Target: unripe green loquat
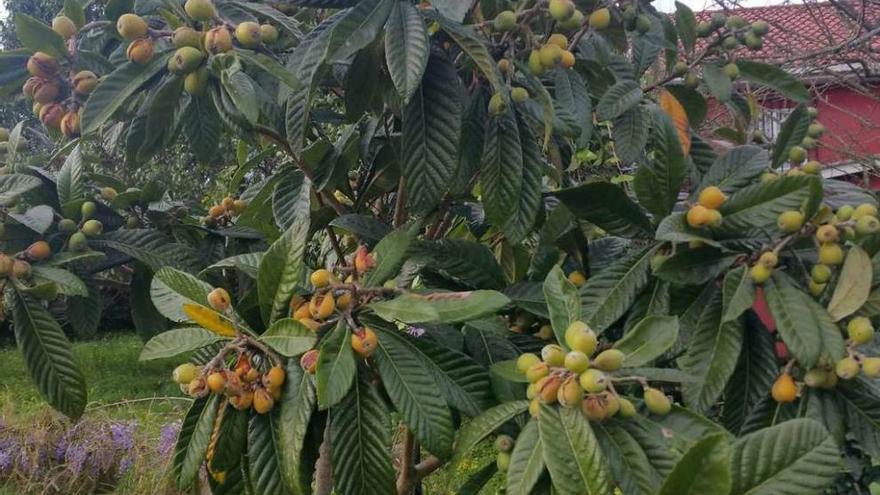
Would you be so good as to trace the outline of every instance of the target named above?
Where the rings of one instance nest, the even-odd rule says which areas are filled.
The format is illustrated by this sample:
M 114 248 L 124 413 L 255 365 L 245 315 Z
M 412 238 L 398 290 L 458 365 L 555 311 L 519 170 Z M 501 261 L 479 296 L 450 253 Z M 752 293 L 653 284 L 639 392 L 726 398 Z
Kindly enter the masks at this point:
M 835 365 L 835 373 L 840 379 L 849 380 L 855 378 L 858 374 L 860 370 L 860 363 L 851 357 L 846 357 L 839 360 Z
M 607 389 L 608 383 L 608 378 L 605 373 L 597 369 L 590 368 L 579 375 L 579 385 L 588 393 L 598 393 Z
M 780 214 L 777 221 L 777 225 L 780 230 L 785 233 L 792 233 L 800 230 L 803 226 L 805 220 L 805 216 L 801 211 L 791 210 Z
M 564 365 L 566 353 L 559 345 L 553 344 L 549 344 L 542 347 L 541 354 L 542 360 L 548 365 L 552 367 L 560 367 Z
M 566 353 L 564 364 L 565 368 L 574 373 L 579 374 L 589 368 L 590 364 L 589 356 L 580 351 L 574 350 Z
M 823 243 L 819 249 L 819 262 L 822 264 L 834 266 L 841 264 L 844 258 L 844 254 L 840 245 L 836 243 Z
M 875 330 L 869 318 L 865 317 L 856 317 L 847 322 L 847 333 L 850 340 L 856 345 L 861 345 L 872 341 L 874 336 Z
M 596 356 L 591 365 L 602 371 L 611 372 L 615 371 L 621 368 L 625 358 L 625 354 L 621 351 L 617 349 L 607 349 Z

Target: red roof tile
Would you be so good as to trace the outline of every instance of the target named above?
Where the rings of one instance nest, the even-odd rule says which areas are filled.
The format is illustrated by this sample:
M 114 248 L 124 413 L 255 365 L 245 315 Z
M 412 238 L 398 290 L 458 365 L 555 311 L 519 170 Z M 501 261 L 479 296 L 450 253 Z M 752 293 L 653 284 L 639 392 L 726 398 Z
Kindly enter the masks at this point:
M 749 57 L 770 60 L 786 60 L 812 58 L 827 64 L 832 64 L 863 59 L 867 56 L 876 57 L 880 51 L 880 36 L 874 36 L 867 42 L 852 46 L 843 51 L 830 49 L 863 37 L 867 31 L 862 23 L 856 22 L 830 3 L 807 2 L 803 4 L 781 5 L 776 6 L 732 9 L 723 12 L 728 15 L 740 15 L 750 22 L 764 19 L 771 26 L 770 31 L 764 38 L 763 48 L 757 52 L 750 52 Z M 880 3 L 870 0 L 855 1 L 851 0 L 841 0 L 841 4 L 848 6 L 855 15 L 864 19 L 864 23 L 874 27 L 880 25 Z M 697 20 L 708 20 L 715 11 L 696 12 Z

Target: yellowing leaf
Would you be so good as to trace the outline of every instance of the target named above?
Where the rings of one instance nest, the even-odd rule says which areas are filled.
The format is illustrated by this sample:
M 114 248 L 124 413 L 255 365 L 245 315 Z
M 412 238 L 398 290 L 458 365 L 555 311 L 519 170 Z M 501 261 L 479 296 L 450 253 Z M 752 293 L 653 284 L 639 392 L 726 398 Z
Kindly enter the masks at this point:
M 200 326 L 221 336 L 228 337 L 232 337 L 236 335 L 236 328 L 218 313 L 206 307 L 200 305 L 189 303 L 183 303 L 183 310 L 189 319 Z
M 677 130 L 682 150 L 685 155 L 689 154 L 691 144 L 691 140 L 689 132 L 689 124 L 687 115 L 683 107 L 676 97 L 663 88 L 660 92 L 659 103 L 661 108 L 672 120 Z
M 866 301 L 869 295 L 872 283 L 872 265 L 870 257 L 863 249 L 857 246 L 853 246 L 849 250 L 835 289 L 827 308 L 828 312 L 834 321 L 838 321 L 858 310 Z

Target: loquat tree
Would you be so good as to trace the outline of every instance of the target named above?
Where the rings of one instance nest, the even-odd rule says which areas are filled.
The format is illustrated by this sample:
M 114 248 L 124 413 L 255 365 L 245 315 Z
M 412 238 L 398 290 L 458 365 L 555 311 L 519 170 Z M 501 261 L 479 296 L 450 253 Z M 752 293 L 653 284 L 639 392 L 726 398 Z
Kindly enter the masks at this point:
M 23 14 L 14 19 L 23 48 L 0 55 L 4 94 L 22 89 L 45 128 L 5 132 L 6 166 L 0 180 L 5 304 L 32 376 L 52 406 L 72 417 L 83 414 L 86 389 L 53 308 L 61 307 L 74 328 L 95 328 L 100 318 L 97 282 L 115 275 L 129 285 L 133 321 L 148 340 L 141 359 L 183 356 L 172 377 L 193 400 L 177 442 L 173 467 L 180 488 L 192 487 L 204 468 L 213 494 L 410 494 L 429 475 L 466 457 L 479 444 L 493 438 L 499 453 L 458 491 L 476 494 L 495 475 L 511 494 L 819 494 L 836 483 L 867 483 L 853 467 L 880 453 L 880 366 L 871 319 L 880 316 L 880 223 L 873 194 L 847 182 L 823 179 L 821 164 L 806 161 L 805 142 L 822 134 L 806 87 L 780 68 L 748 60 L 748 51 L 760 48 L 767 24 L 718 15 L 703 24 L 681 3 L 672 17 L 659 14 L 648 2 L 520 1 L 297 0 L 274 5 L 236 0 L 109 3 L 101 19 L 88 19 L 71 0 L 49 27 Z M 227 160 L 236 190 L 206 211 L 189 206 L 158 180 L 132 187 L 92 166 L 105 150 L 120 151 L 129 167 L 139 167 L 180 142 L 199 160 L 210 160 L 230 141 L 238 152 Z M 754 87 L 769 88 L 796 107 L 773 143 L 758 131 Z M 729 113 L 736 127 L 719 148 L 697 130 L 709 110 Z M 38 141 L 52 143 L 52 154 L 35 153 Z M 278 166 L 254 173 L 267 160 Z

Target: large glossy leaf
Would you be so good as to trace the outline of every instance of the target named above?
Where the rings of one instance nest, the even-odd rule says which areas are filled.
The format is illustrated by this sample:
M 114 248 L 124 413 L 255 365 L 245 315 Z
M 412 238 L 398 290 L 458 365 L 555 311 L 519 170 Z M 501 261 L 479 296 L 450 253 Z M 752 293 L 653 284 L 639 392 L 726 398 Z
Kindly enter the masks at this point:
M 42 183 L 39 178 L 30 175 L 18 174 L 8 174 L 0 176 L 0 205 L 8 206 L 16 201 L 23 194 L 35 188 L 39 187 Z
M 503 224 L 511 215 L 521 193 L 523 161 L 522 150 L 516 119 L 513 111 L 509 109 L 499 115 L 492 117 L 488 124 L 480 172 L 482 197 L 487 219 L 494 224 Z
M 654 146 L 654 159 L 640 166 L 637 171 L 633 184 L 638 197 L 644 207 L 659 217 L 664 217 L 670 213 L 678 199 L 678 195 L 687 172 L 685 156 L 678 138 L 678 132 L 671 118 L 661 111 L 654 111 L 653 116 L 653 125 L 651 135 Z
M 565 346 L 565 332 L 571 323 L 581 319 L 581 302 L 576 286 L 568 280 L 560 266 L 554 266 L 547 275 L 543 284 L 543 291 L 551 323 L 557 341 Z
M 82 114 L 82 133 L 87 134 L 96 130 L 109 119 L 120 106 L 146 82 L 167 66 L 167 61 L 170 56 L 170 52 L 164 52 L 155 55 L 149 63 L 145 65 L 126 63 L 102 80 L 88 99 Z
M 247 442 L 249 477 L 255 493 L 270 495 L 282 495 L 286 493 L 279 467 L 279 454 L 285 447 L 280 442 L 278 431 L 278 412 L 274 410 L 266 414 L 256 414 L 250 419 L 247 434 Z
M 782 126 L 776 140 L 771 156 L 771 166 L 775 168 L 779 166 L 788 159 L 789 151 L 793 146 L 800 145 L 806 135 L 812 119 L 808 114 L 806 106 L 802 104 L 793 110 Z
M 739 59 L 736 63 L 739 69 L 740 77 L 755 84 L 768 87 L 778 92 L 787 98 L 794 101 L 802 103 L 806 103 L 810 101 L 811 97 L 810 93 L 801 80 L 778 66 L 750 60 Z
M 835 289 L 827 307 L 828 313 L 833 321 L 838 321 L 855 312 L 867 301 L 872 284 L 873 273 L 871 260 L 867 253 L 860 247 L 856 245 L 849 249 L 844 263 L 836 284 Z
M 845 407 L 847 419 L 846 424 L 852 436 L 858 440 L 859 444 L 866 452 L 875 457 L 880 455 L 880 398 L 880 388 L 867 379 L 860 377 L 855 379 L 841 382 L 837 389 L 841 400 Z
M 544 160 L 535 137 L 528 123 L 518 113 L 517 118 L 517 124 L 520 140 L 522 160 L 522 179 L 519 197 L 516 199 L 510 216 L 502 226 L 507 241 L 512 244 L 516 244 L 520 242 L 532 231 L 543 204 L 541 195 Z
M 355 53 L 373 42 L 378 36 L 385 24 L 392 10 L 393 0 L 361 0 L 350 9 L 342 12 L 338 21 L 333 27 L 330 36 L 327 57 L 327 62 L 335 62 L 345 60 Z
M 703 65 L 703 81 L 713 96 L 722 102 L 730 101 L 733 90 L 733 85 L 729 77 L 725 74 L 722 66 L 718 63 L 711 63 Z
M 253 279 L 257 279 L 260 264 L 263 254 L 261 251 L 256 253 L 249 253 L 232 256 L 221 260 L 209 266 L 202 271 L 202 274 L 209 271 L 218 270 L 222 270 L 230 268 L 236 269 Z
M 436 322 L 455 323 L 473 320 L 493 314 L 509 304 L 509 299 L 500 292 L 484 290 L 465 292 L 452 292 L 425 294 L 418 294 L 410 293 L 401 295 L 393 299 L 372 303 L 367 306 L 386 321 L 400 321 L 406 323 Z
M 650 237 L 654 231 L 649 220 L 640 207 L 628 197 L 624 189 L 617 185 L 606 182 L 589 182 L 572 188 L 560 190 L 553 193 L 576 217 L 582 218 L 598 226 L 610 234 L 625 237 Z
M 214 157 L 218 150 L 223 129 L 222 123 L 210 95 L 193 96 L 183 115 L 181 128 L 194 155 L 203 162 L 208 162 Z
M 712 493 L 725 494 L 729 492 L 731 485 L 731 470 L 729 461 L 730 449 L 727 438 L 719 433 L 705 437 L 692 446 L 678 462 L 673 470 L 667 477 L 658 493 L 660 495 L 700 495 Z
M 749 145 L 733 148 L 713 162 L 708 171 L 704 174 L 700 185 L 700 189 L 713 185 L 722 189 L 725 193 L 730 194 L 745 186 L 752 184 L 769 167 L 769 157 L 767 151 L 757 146 Z
M 671 348 L 678 338 L 679 328 L 678 316 L 646 316 L 625 334 L 623 338 L 616 342 L 613 347 L 625 353 L 624 366 L 629 367 L 635 367 L 647 365 Z
M 423 18 L 419 12 L 411 3 L 396 0 L 385 27 L 385 36 L 384 43 L 386 63 L 392 80 L 402 101 L 406 104 L 419 85 L 428 62 L 429 48 L 429 41 Z
M 511 455 L 510 463 L 507 473 L 506 493 L 510 495 L 530 495 L 544 471 L 543 446 L 539 433 L 538 421 L 529 421 L 516 438 L 516 442 Z
M 303 455 L 309 422 L 316 405 L 316 399 L 315 390 L 310 376 L 303 371 L 296 360 L 290 360 L 286 367 L 286 378 L 279 406 L 278 431 L 279 443 L 285 447 L 279 450 L 279 468 L 288 486 L 295 495 L 306 495 L 310 494 L 312 466 L 307 465 Z
M 721 291 L 717 291 L 702 309 L 695 326 L 689 330 L 686 351 L 679 361 L 682 371 L 700 378 L 700 381 L 682 384 L 682 393 L 685 403 L 692 409 L 701 413 L 707 411 L 721 395 L 737 364 L 742 346 L 743 332 L 743 323 L 737 319 L 722 324 L 723 304 Z
M 51 227 L 55 213 L 52 207 L 45 205 L 37 205 L 22 213 L 8 213 L 8 216 L 30 229 L 40 234 L 44 234 Z
M 288 318 L 277 319 L 260 337 L 260 340 L 264 342 L 280 354 L 287 357 L 293 357 L 301 354 L 310 349 L 314 346 L 316 339 L 315 334 L 307 327 L 298 321 Z
M 351 389 L 357 373 L 355 360 L 350 341 L 350 330 L 344 322 L 340 322 L 322 341 L 316 371 L 317 399 L 320 409 L 326 409 L 335 405 L 345 398 Z
M 737 366 L 727 385 L 724 395 L 724 401 L 721 411 L 721 421 L 729 431 L 739 434 L 748 426 L 760 418 L 761 414 L 768 402 L 772 402 L 775 410 L 775 403 L 770 396 L 770 390 L 779 373 L 778 359 L 775 354 L 774 336 L 760 325 L 747 324 L 743 338 L 743 345 Z
M 765 284 L 765 294 L 770 311 L 774 318 L 780 335 L 795 358 L 806 368 L 813 367 L 821 355 L 826 355 L 835 361 L 844 355 L 844 344 L 840 331 L 824 308 L 800 289 L 787 277 L 781 273 L 777 273 L 772 280 Z
M 153 270 L 157 271 L 164 267 L 168 266 L 187 271 L 194 271 L 200 264 L 198 256 L 194 248 L 185 244 L 174 242 L 158 230 L 152 229 L 119 229 L 111 232 L 107 232 L 100 237 L 89 241 L 91 248 L 108 248 L 122 253 L 146 264 Z
M 188 352 L 222 341 L 224 339 L 215 334 L 199 327 L 187 327 L 169 330 L 158 335 L 149 340 L 144 346 L 139 357 L 141 361 L 173 357 Z
M 557 408 L 551 405 L 542 405 L 538 421 L 541 443 L 547 447 L 543 449 L 545 463 L 550 473 L 554 486 L 559 493 L 569 495 L 611 495 L 613 491 L 610 473 L 604 460 L 597 440 L 589 420 L 577 408 Z
M 626 313 L 637 296 L 647 284 L 649 280 L 650 260 L 654 252 L 654 248 L 650 247 L 631 254 L 609 266 L 600 272 L 592 276 L 579 290 L 581 296 L 582 314 L 588 324 L 597 332 L 601 332 L 605 330 Z
M 211 395 L 210 397 L 194 401 L 184 418 L 178 437 L 174 452 L 173 467 L 178 488 L 187 489 L 195 480 L 206 454 L 215 424 L 218 408 L 219 396 Z
M 752 279 L 748 273 L 746 265 L 741 266 L 727 272 L 725 275 L 723 283 L 723 297 L 725 302 L 724 313 L 722 318 L 722 322 L 732 321 L 740 316 L 747 310 L 753 306 L 755 299 L 755 286 Z
M 11 289 L 6 293 L 10 303 L 16 342 L 33 381 L 40 392 L 52 407 L 71 418 L 78 418 L 84 410 L 86 403 L 86 386 L 84 378 L 73 357 L 70 344 L 57 322 L 38 300 L 15 289 Z
M 821 197 L 821 183 L 816 177 L 806 176 L 783 177 L 767 183 L 757 183 L 744 187 L 731 196 L 720 208 L 723 218 L 722 226 L 717 231 L 726 236 L 743 236 L 743 232 L 756 231 L 764 232 L 768 229 L 774 229 L 779 215 L 785 211 L 802 209 L 808 218 L 815 212 Z
M 675 16 L 676 26 L 679 38 L 681 40 L 685 50 L 692 50 L 695 45 L 697 37 L 696 28 L 696 18 L 693 11 L 686 5 L 676 1 L 675 4 Z
M 641 89 L 638 84 L 633 81 L 627 80 L 623 80 L 608 89 L 601 97 L 596 107 L 597 117 L 601 120 L 610 120 L 619 116 L 640 102 L 643 94 Z
M 272 192 L 272 205 L 273 215 L 278 228 L 284 231 L 290 228 L 297 219 L 306 215 L 310 207 L 310 196 L 312 183 L 301 171 L 297 170 L 282 177 L 275 186 Z
M 158 311 L 167 318 L 179 322 L 191 321 L 182 308 L 187 303 L 207 306 L 207 294 L 213 289 L 209 284 L 193 276 L 170 267 L 166 267 L 156 272 L 152 280 L 150 291 L 153 303 Z
M 412 252 L 412 248 L 420 231 L 420 226 L 417 222 L 389 233 L 381 239 L 374 249 L 376 264 L 364 277 L 363 286 L 368 287 L 379 286 L 397 276 L 400 270 Z
M 506 286 L 504 276 L 491 251 L 484 245 L 474 242 L 463 240 L 444 240 L 436 242 L 420 244 L 417 261 L 428 269 L 449 278 L 462 285 L 472 288 L 501 289 Z
M 447 458 L 452 454 L 453 430 L 451 413 L 442 397 L 436 394 L 437 384 L 430 369 L 405 346 L 395 339 L 380 339 L 377 350 L 373 358 L 386 391 L 395 407 L 400 413 L 403 420 L 423 446 L 433 454 L 443 459 Z
M 636 105 L 612 120 L 612 137 L 615 143 L 615 149 L 620 159 L 625 163 L 637 162 L 641 159 L 648 141 L 651 122 L 650 115 L 644 107 Z
M 65 46 L 64 39 L 49 26 L 37 19 L 22 12 L 17 12 L 14 16 L 15 31 L 19 42 L 25 47 L 34 52 L 41 51 L 57 58 L 62 58 L 67 56 L 67 51 Z
M 473 62 L 492 86 L 494 92 L 506 93 L 506 87 L 496 63 L 490 54 L 484 41 L 484 37 L 476 32 L 472 26 L 466 26 L 438 15 L 437 20 L 441 27 Z
M 402 172 L 406 180 L 405 193 L 408 205 L 412 208 L 421 211 L 429 210 L 438 204 L 449 184 L 457 167 L 459 135 L 462 111 L 460 82 L 452 62 L 442 55 L 430 56 L 420 84 L 403 112 L 402 156 Z
M 820 424 L 810 419 L 794 419 L 743 437 L 733 444 L 731 451 L 732 481 L 731 495 L 796 495 L 821 494 L 833 481 L 840 471 L 840 460 L 835 442 Z
M 330 438 L 334 485 L 335 491 L 349 495 L 369 495 L 394 492 L 394 472 L 391 462 L 391 419 L 379 394 L 364 377 L 357 380 L 342 402 L 330 410 Z
M 89 290 L 85 283 L 78 277 L 69 271 L 64 269 L 40 265 L 32 266 L 32 272 L 34 277 L 37 282 L 51 282 L 56 284 L 60 293 L 69 296 L 76 296 L 85 297 L 89 296 Z
M 85 196 L 85 191 L 83 181 L 83 164 L 81 146 L 77 145 L 71 151 L 65 160 L 58 174 L 57 181 L 57 192 L 59 201 L 62 206 L 80 199 Z
M 262 316 L 265 323 L 270 324 L 283 315 L 289 305 L 289 301 L 296 287 L 302 283 L 305 269 L 303 258 L 305 250 L 309 227 L 309 216 L 305 214 L 295 220 L 287 230 L 274 242 L 264 254 L 260 263 L 257 286 Z
M 594 426 L 595 433 L 613 476 L 623 493 L 635 495 L 654 495 L 659 488 L 662 477 L 652 465 L 644 448 L 638 443 L 637 438 L 620 426 L 612 423 L 606 423 L 599 426 Z
M 494 432 L 498 428 L 527 410 L 529 405 L 528 401 L 519 400 L 504 403 L 487 410 L 479 416 L 462 426 L 458 433 L 453 460 L 459 462 L 480 442 Z

